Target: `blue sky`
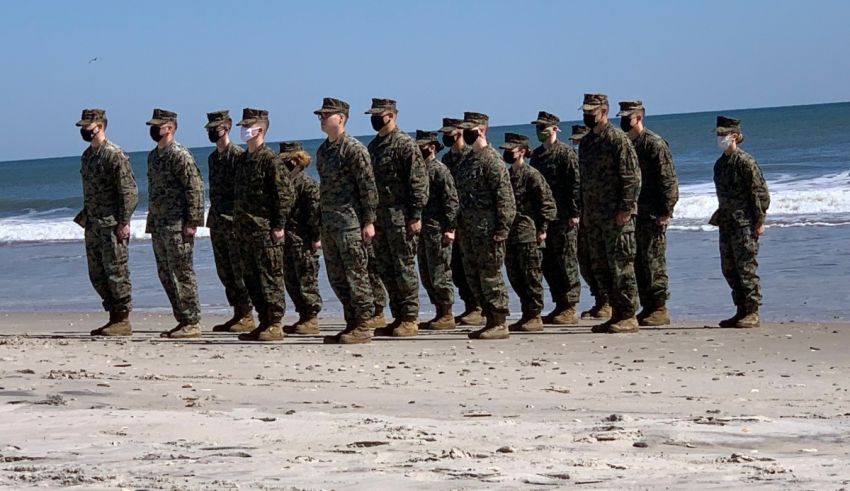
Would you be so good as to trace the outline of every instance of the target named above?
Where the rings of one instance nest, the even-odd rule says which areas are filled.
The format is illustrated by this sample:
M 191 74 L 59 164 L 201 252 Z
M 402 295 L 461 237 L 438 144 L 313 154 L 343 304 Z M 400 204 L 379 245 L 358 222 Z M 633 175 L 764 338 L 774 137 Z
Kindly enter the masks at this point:
M 614 100 L 641 98 L 653 114 L 850 101 L 850 2 L 762 0 L 728 2 L 690 1 L 520 1 L 516 0 L 342 1 L 101 1 L 4 2 L 0 33 L 4 61 L 0 87 L 6 117 L 0 123 L 0 161 L 79 154 L 85 148 L 74 125 L 83 107 L 107 108 L 110 139 L 132 151 L 152 148 L 144 123 L 155 106 L 179 112 L 178 139 L 189 146 L 208 145 L 203 127 L 207 110 L 229 109 L 237 116 L 245 106 L 270 109 L 270 140 L 322 138 L 313 112 L 325 95 L 342 98 L 352 103 L 351 133 L 365 134 L 371 131 L 364 112 L 373 96 L 398 99 L 402 129 L 437 128 L 442 116 L 460 116 L 465 109 L 489 113 L 494 126 L 528 122 L 543 108 L 566 119 L 577 119 L 582 92 L 603 91 Z

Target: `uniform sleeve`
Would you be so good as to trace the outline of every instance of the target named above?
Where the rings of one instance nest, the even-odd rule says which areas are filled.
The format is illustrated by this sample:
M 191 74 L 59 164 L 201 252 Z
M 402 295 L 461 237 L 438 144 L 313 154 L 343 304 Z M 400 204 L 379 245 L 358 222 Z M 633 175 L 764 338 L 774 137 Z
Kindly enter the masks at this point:
M 263 166 L 266 168 L 266 178 L 265 182 L 268 199 L 269 219 L 269 226 L 273 229 L 283 229 L 287 221 L 294 202 L 294 192 L 292 183 L 290 177 L 283 164 L 277 155 L 269 154 L 266 161 Z
M 672 157 L 667 144 L 662 141 L 659 144 L 657 150 L 657 160 L 659 164 L 659 170 L 661 198 L 661 208 L 658 212 L 663 216 L 671 217 L 678 199 L 678 181 Z
M 623 136 L 622 138 L 618 138 L 615 144 L 615 150 L 618 163 L 618 174 L 620 179 L 621 189 L 620 199 L 617 210 L 621 211 L 627 211 L 635 213 L 637 208 L 637 201 L 640 190 L 641 179 L 637 156 L 633 145 L 629 142 L 627 137 Z
M 184 198 L 186 205 L 184 212 L 184 225 L 194 227 L 204 226 L 204 190 L 203 181 L 199 169 L 189 151 L 181 152 L 176 168 L 177 177 L 183 188 Z
M 516 203 L 508 172 L 505 166 L 500 160 L 492 163 L 493 168 L 496 199 L 496 213 L 497 221 L 495 225 L 495 234 L 502 237 L 508 237 L 511 228 L 516 214 Z
M 117 205 L 118 207 L 116 219 L 121 223 L 129 224 L 138 203 L 138 190 L 130 162 L 129 157 L 122 151 L 115 154 L 115 165 L 117 188 Z
M 568 210 L 568 214 L 570 218 L 576 218 L 581 216 L 581 181 L 580 176 L 578 155 L 571 149 L 566 150 L 566 186 L 569 191 Z
M 757 163 L 754 159 L 749 159 L 744 168 L 745 175 L 749 182 L 748 188 L 750 191 L 751 207 L 753 211 L 753 217 L 756 227 L 765 223 L 766 212 L 770 203 L 769 193 L 762 172 Z
M 350 150 L 351 153 L 349 161 L 350 169 L 349 169 L 356 184 L 359 206 L 359 210 L 356 210 L 362 226 L 376 222 L 375 211 L 378 202 L 376 185 L 369 155 L 363 146 L 358 146 Z
M 537 174 L 533 179 L 532 188 L 532 194 L 535 201 L 536 213 L 534 219 L 536 229 L 538 233 L 546 232 L 548 227 L 549 222 L 555 220 L 557 215 L 557 209 L 553 194 L 549 185 L 541 175 Z
M 310 234 L 309 241 L 314 242 L 320 241 L 321 236 L 321 214 L 320 191 L 319 185 L 314 180 L 305 177 L 305 181 L 306 185 L 304 190 L 307 220 L 307 226 Z
M 405 215 L 408 220 L 417 220 L 421 219 L 422 210 L 428 201 L 429 189 L 429 181 L 425 163 L 420 151 L 413 141 L 408 141 L 408 145 L 404 145 L 402 160 L 404 169 L 408 169 L 408 199 L 406 205 Z
M 457 218 L 459 207 L 459 201 L 453 178 L 447 168 L 443 167 L 438 172 L 439 179 L 435 183 L 441 187 L 437 190 L 430 190 L 428 191 L 440 192 L 443 197 L 443 232 L 456 229 L 457 225 Z

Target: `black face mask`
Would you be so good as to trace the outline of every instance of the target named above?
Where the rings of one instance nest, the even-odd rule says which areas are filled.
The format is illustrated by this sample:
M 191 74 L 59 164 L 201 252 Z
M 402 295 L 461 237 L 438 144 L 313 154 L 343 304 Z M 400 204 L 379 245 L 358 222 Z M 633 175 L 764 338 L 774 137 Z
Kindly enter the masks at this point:
M 150 135 L 151 139 L 155 142 L 159 142 L 163 137 L 160 133 L 160 127 L 158 126 L 151 126 L 150 129 Z
M 516 159 L 512 150 L 504 150 L 503 154 L 503 158 L 506 163 L 510 164 L 514 164 L 516 161 Z
M 82 128 L 81 127 L 80 132 L 82 139 L 86 142 L 91 142 L 93 139 L 94 135 L 95 135 L 93 130 L 89 130 Z
M 621 117 L 620 120 L 620 128 L 625 132 L 629 132 L 632 128 L 631 121 L 631 117 Z
M 478 140 L 479 136 L 477 129 L 463 129 L 463 139 L 466 144 L 471 146 Z
M 420 148 L 420 151 L 422 155 L 425 160 L 429 159 L 432 154 L 430 148 L 424 147 L 425 148 Z
M 370 120 L 372 128 L 376 131 L 380 131 L 385 125 L 383 115 L 375 114 L 371 116 Z
M 210 142 L 213 143 L 217 143 L 220 139 L 221 138 L 218 133 L 218 128 L 212 128 L 208 129 L 208 137 Z
M 586 126 L 591 130 L 596 127 L 597 123 L 596 122 L 596 115 L 592 114 L 584 114 L 583 117 L 583 122 L 585 126 Z
M 447 135 L 449 134 L 444 134 L 442 137 L 442 142 L 445 147 L 450 148 L 455 144 L 458 138 L 457 136 Z

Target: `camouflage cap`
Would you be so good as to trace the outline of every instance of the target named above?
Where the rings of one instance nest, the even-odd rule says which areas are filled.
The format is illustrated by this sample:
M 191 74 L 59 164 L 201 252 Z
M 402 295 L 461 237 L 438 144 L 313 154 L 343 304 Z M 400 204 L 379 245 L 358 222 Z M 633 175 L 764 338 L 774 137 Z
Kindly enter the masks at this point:
M 325 97 L 321 108 L 314 111 L 314 114 L 344 114 L 347 118 L 349 114 L 350 105 L 346 102 L 339 99 Z
M 221 110 L 207 113 L 208 122 L 205 126 L 205 128 L 216 128 L 220 125 L 227 122 L 233 122 L 229 115 L 229 111 L 225 110 Z
M 583 125 L 572 125 L 571 130 L 570 140 L 576 142 L 580 140 L 590 131 L 588 127 Z
M 442 118 L 442 127 L 437 131 L 444 133 L 449 133 L 459 129 L 459 125 L 464 121 L 462 119 L 448 118 Z
M 151 119 L 146 122 L 147 125 L 158 126 L 164 124 L 168 122 L 177 122 L 177 114 L 174 112 L 158 108 L 153 110 L 153 114 Z
M 415 137 L 415 141 L 417 145 L 425 145 L 438 142 L 437 132 L 432 131 L 416 130 Z
M 239 126 L 250 126 L 258 122 L 262 121 L 269 122 L 268 114 L 268 110 L 249 108 L 244 108 L 243 110 L 242 119 L 236 124 Z
M 560 119 L 556 115 L 543 111 L 539 111 L 538 115 L 536 120 L 530 123 L 536 125 L 551 126 L 556 126 L 560 124 Z
M 76 124 L 77 127 L 87 126 L 93 123 L 105 121 L 105 110 L 101 109 L 83 109 L 80 120 Z
M 397 104 L 395 100 L 390 99 L 372 98 L 372 105 L 370 109 L 366 111 L 365 110 L 365 114 L 382 114 L 388 112 L 397 112 Z
M 636 113 L 642 113 L 644 109 L 643 101 L 637 100 L 631 100 L 627 101 L 620 101 L 619 104 L 620 109 L 617 115 L 618 117 L 629 116 Z
M 465 112 L 463 121 L 458 125 L 458 129 L 470 129 L 482 126 L 488 126 L 489 122 L 489 118 L 486 114 L 474 112 Z
M 303 151 L 303 146 L 301 141 L 291 141 L 289 142 L 280 142 L 279 149 L 280 153 L 284 158 L 294 153 L 299 151 Z
M 599 93 L 588 93 L 584 94 L 583 105 L 578 109 L 584 111 L 593 110 L 599 107 L 608 105 L 608 100 L 607 95 Z
M 741 132 L 741 121 L 737 119 L 731 118 L 724 116 L 717 116 L 716 123 L 716 127 L 715 131 L 718 133 Z
M 504 138 L 505 142 L 498 148 L 510 150 L 518 148 L 529 148 L 529 140 L 527 136 L 515 133 L 505 133 Z

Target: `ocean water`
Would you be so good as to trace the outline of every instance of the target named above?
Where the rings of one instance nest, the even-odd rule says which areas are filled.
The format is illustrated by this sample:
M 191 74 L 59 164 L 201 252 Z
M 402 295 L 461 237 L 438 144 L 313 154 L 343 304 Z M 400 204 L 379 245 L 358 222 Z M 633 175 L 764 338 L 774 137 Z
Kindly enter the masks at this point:
M 705 224 L 716 206 L 712 177 L 713 164 L 718 156 L 713 130 L 717 113 L 742 118 L 746 140 L 741 147 L 756 157 L 768 182 L 772 200 L 760 256 L 765 300 L 764 317 L 775 320 L 844 320 L 850 304 L 850 245 L 850 103 L 836 104 L 724 111 L 647 117 L 646 126 L 664 137 L 670 144 L 680 182 L 680 198 L 669 232 L 669 263 L 672 297 L 669 305 L 675 316 L 694 318 L 714 318 L 730 311 L 730 296 L 719 269 L 716 229 Z M 78 156 L 0 163 L 0 265 L 0 311 L 61 310 L 99 310 L 99 300 L 88 282 L 81 229 L 70 220 L 82 205 Z M 150 243 L 144 233 L 144 221 L 147 210 L 146 151 L 129 154 L 140 190 L 140 203 L 132 223 L 131 268 L 137 309 L 160 309 L 168 305 L 156 277 Z M 214 270 L 207 229 L 200 229 L 195 258 L 202 299 L 206 309 L 220 310 L 228 308 Z M 499 144 L 505 132 L 520 132 L 535 138 L 531 124 L 490 128 L 490 141 Z M 339 314 L 339 307 L 330 291 L 323 271 L 320 276 L 328 314 Z M 191 149 L 203 174 L 207 176 L 206 161 L 212 147 Z M 304 141 L 305 148 L 314 154 L 322 139 Z M 423 311 L 431 309 L 422 291 Z M 512 293 L 512 312 L 520 309 Z M 582 305 L 591 301 L 584 291 Z M 570 123 L 561 125 L 568 132 Z

